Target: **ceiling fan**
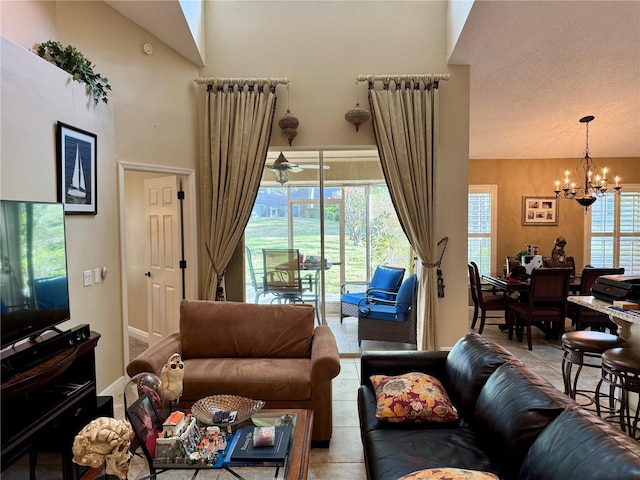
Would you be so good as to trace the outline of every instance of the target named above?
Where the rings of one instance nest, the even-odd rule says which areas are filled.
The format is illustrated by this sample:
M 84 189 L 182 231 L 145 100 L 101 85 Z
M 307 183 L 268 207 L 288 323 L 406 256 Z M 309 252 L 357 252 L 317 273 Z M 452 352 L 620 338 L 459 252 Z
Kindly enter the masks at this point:
M 288 181 L 288 173 L 298 173 L 306 169 L 317 169 L 320 167 L 315 164 L 306 164 L 300 165 L 289 162 L 284 156 L 281 151 L 279 155 L 272 165 L 267 167 L 276 175 L 276 181 L 282 185 Z M 324 169 L 328 169 L 328 166 L 324 166 Z

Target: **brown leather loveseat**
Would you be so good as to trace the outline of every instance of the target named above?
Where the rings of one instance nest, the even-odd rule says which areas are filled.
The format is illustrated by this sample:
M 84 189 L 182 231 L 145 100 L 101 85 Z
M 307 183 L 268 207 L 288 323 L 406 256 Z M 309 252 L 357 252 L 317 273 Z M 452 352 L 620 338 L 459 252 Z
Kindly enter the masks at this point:
M 332 380 L 340 371 L 339 355 L 335 339 L 328 326 L 315 326 L 314 309 L 308 305 L 261 305 L 232 302 L 219 302 L 192 300 L 183 300 L 180 309 L 180 331 L 167 336 L 127 364 L 127 372 L 130 377 L 142 372 L 151 372 L 159 376 L 162 367 L 173 353 L 180 353 L 184 364 L 183 394 L 177 407 L 188 408 L 196 401 L 204 397 L 219 394 L 232 394 L 265 401 L 265 408 L 304 408 L 314 410 L 313 434 L 312 438 L 315 446 L 328 446 L 332 432 Z

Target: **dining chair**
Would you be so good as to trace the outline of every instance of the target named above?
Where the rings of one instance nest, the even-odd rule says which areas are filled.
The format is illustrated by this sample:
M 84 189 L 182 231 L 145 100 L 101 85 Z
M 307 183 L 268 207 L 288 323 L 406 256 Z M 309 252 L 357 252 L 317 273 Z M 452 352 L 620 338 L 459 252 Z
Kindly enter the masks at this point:
M 271 301 L 290 303 L 304 303 L 302 296 L 304 290 L 303 288 L 300 265 L 300 257 L 298 249 L 263 249 L 264 287 L 264 294 L 273 294 L 275 298 Z
M 396 294 L 391 294 L 389 299 L 382 299 L 378 297 L 365 296 L 358 304 L 358 345 L 361 345 L 362 340 L 372 340 L 416 344 L 417 340 L 416 305 L 418 282 L 416 274 L 412 274 L 404 280 Z
M 388 266 L 378 266 L 374 272 L 370 282 L 358 281 L 347 281 L 341 285 L 340 316 L 340 323 L 342 323 L 344 317 L 358 317 L 358 305 L 361 300 L 367 296 L 378 297 L 384 299 L 392 299 L 398 291 L 402 283 L 405 271 L 405 268 Z
M 609 328 L 610 333 L 615 334 L 617 330 L 617 325 L 610 320 L 606 314 L 581 306 L 571 303 L 568 307 L 568 317 L 571 318 L 576 330 L 583 330 L 590 327 L 591 330 L 604 331 Z M 600 268 L 586 267 L 582 270 L 581 277 L 580 295 L 585 296 L 591 295 L 591 288 L 596 281 L 598 277 L 605 275 L 617 275 L 624 274 L 625 268 Z
M 514 268 L 521 265 L 521 264 L 520 260 L 519 260 L 514 257 L 510 256 L 506 256 L 505 259 L 506 274 L 508 275 L 512 272 Z
M 571 256 L 567 256 L 563 262 L 557 266 L 555 266 L 551 257 L 543 257 L 543 268 L 569 268 L 572 270 L 571 274 L 575 276 L 575 259 Z
M 249 247 L 245 247 L 246 255 L 246 262 L 249 268 L 250 278 L 252 287 L 255 292 L 254 304 L 258 304 L 259 297 L 265 295 L 264 288 L 264 283 L 261 278 L 258 282 L 255 272 L 255 270 L 252 259 L 252 253 Z
M 506 304 L 515 301 L 504 292 L 499 294 L 490 294 L 484 290 L 481 281 L 478 267 L 475 262 L 469 262 L 468 266 L 471 296 L 474 303 L 474 314 L 471 329 L 474 329 L 478 318 L 478 314 L 480 311 L 480 324 L 477 333 L 482 334 L 487 318 L 487 312 L 498 311 L 503 312 L 501 323 L 495 323 L 495 325 L 507 325 Z M 492 318 L 499 318 L 497 317 L 489 317 Z
M 521 329 L 526 327 L 528 349 L 532 350 L 531 326 L 535 325 L 549 336 L 556 334 L 561 335 L 564 331 L 564 323 L 567 316 L 567 298 L 571 274 L 571 268 L 539 268 L 532 271 L 527 303 L 514 302 L 507 305 L 509 333 L 509 340 L 513 339 L 513 331 L 516 327 L 518 340 L 521 341 L 523 333 Z

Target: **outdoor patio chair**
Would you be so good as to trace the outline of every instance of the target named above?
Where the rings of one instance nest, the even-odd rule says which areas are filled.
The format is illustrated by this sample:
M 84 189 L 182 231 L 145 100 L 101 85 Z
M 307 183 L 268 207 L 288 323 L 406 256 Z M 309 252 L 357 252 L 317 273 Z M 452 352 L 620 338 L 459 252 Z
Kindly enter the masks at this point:
M 340 323 L 342 323 L 344 317 L 358 317 L 358 304 L 366 295 L 373 298 L 392 299 L 391 294 L 397 293 L 402 283 L 405 271 L 405 268 L 386 266 L 378 266 L 376 269 L 370 282 L 354 281 L 349 281 L 341 284 L 340 318 Z
M 358 344 L 361 345 L 362 340 L 372 340 L 416 344 L 417 340 L 416 319 L 416 302 L 418 282 L 416 274 L 411 274 L 402 284 L 397 293 L 389 293 L 390 300 L 367 296 L 361 299 L 358 308 Z
M 303 291 L 303 286 L 300 267 L 300 257 L 298 249 L 263 249 L 264 287 L 264 294 L 271 294 L 275 297 L 272 301 L 288 303 L 304 302 L 302 297 Z
M 259 303 L 259 297 L 265 295 L 264 289 L 264 285 L 262 279 L 258 282 L 255 272 L 252 259 L 252 253 L 249 247 L 245 247 L 246 255 L 246 262 L 249 268 L 250 277 L 252 286 L 255 292 L 254 303 Z

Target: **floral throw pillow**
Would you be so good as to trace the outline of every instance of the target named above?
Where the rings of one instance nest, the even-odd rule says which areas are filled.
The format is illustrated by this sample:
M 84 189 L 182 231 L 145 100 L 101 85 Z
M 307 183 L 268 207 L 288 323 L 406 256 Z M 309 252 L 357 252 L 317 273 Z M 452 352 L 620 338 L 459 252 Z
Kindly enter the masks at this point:
M 397 423 L 410 422 L 448 422 L 458 420 L 459 416 L 440 381 L 429 375 L 418 372 L 413 372 L 396 376 L 374 375 L 370 377 L 376 396 L 377 405 L 376 412 L 376 417 L 380 420 Z
M 401 477 L 396 480 L 499 480 L 499 477 L 491 473 L 479 471 L 454 468 L 434 468 L 413 472 Z

